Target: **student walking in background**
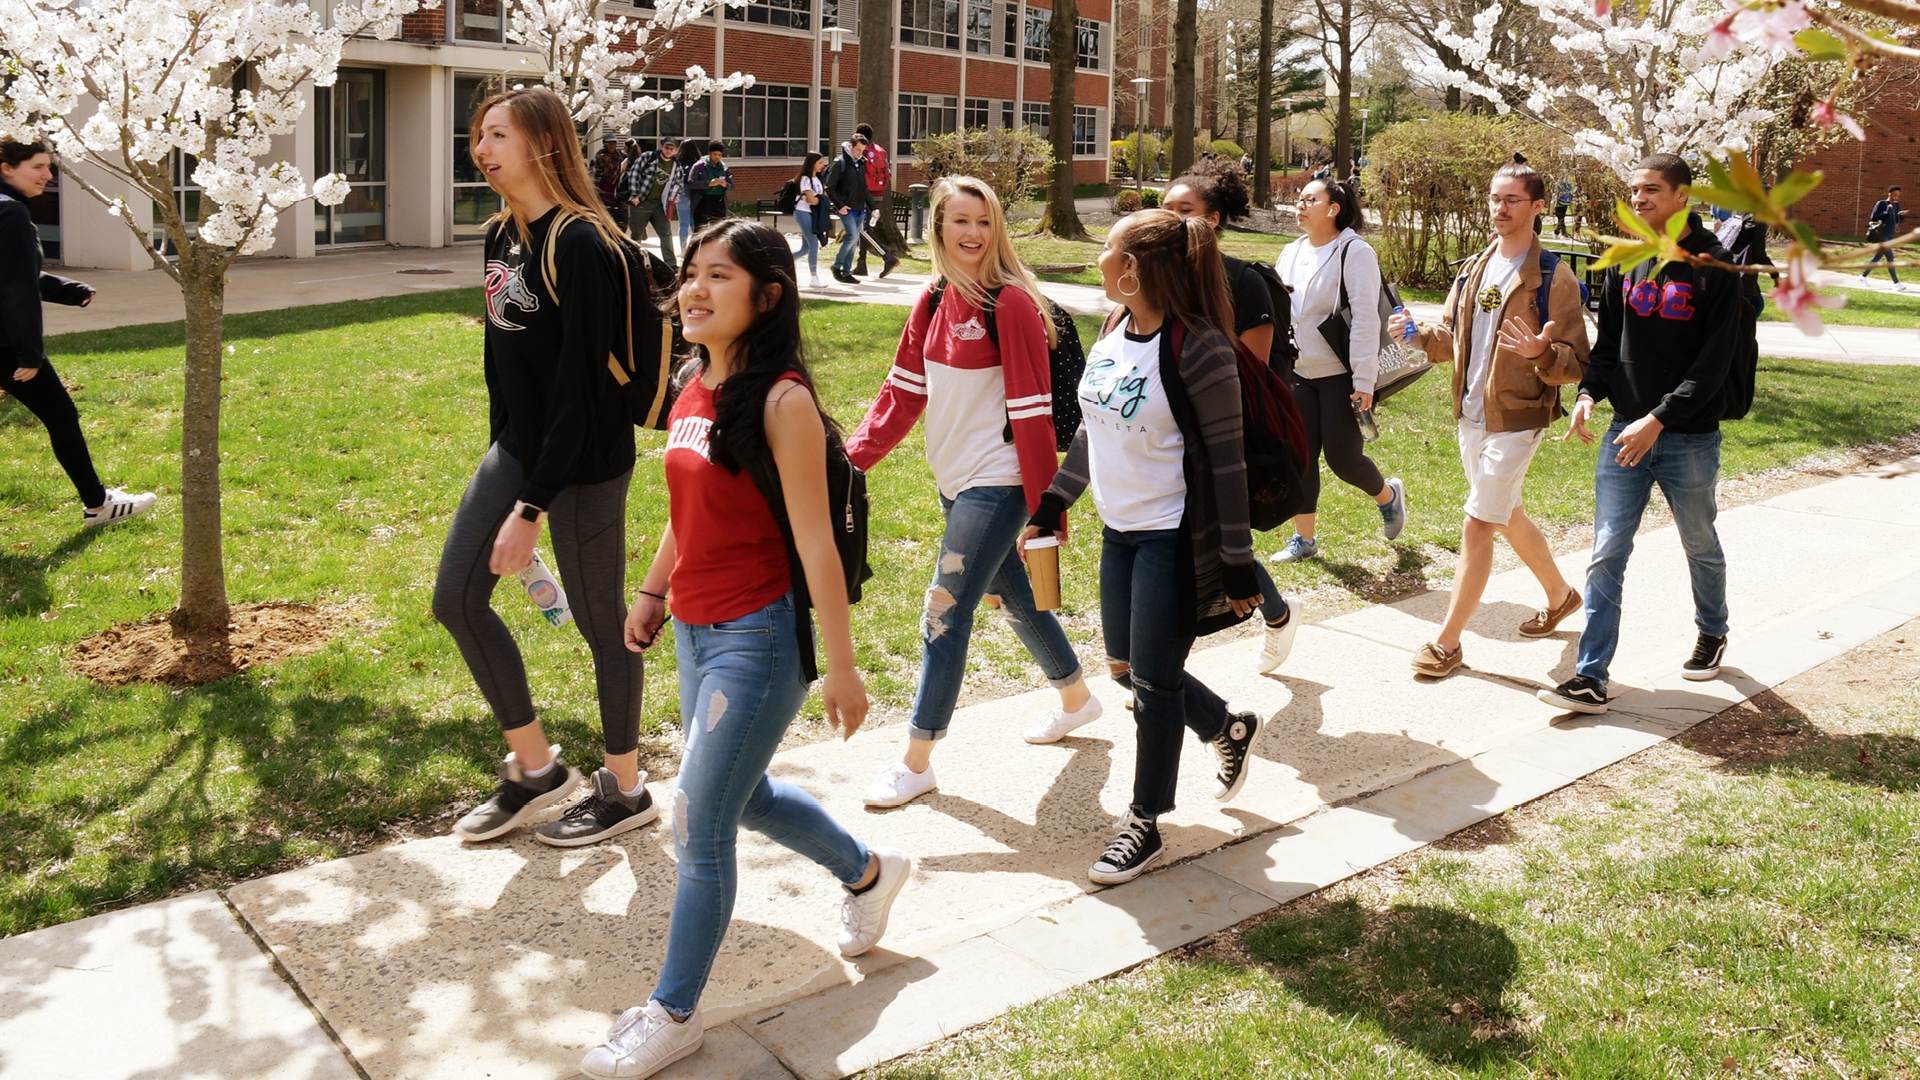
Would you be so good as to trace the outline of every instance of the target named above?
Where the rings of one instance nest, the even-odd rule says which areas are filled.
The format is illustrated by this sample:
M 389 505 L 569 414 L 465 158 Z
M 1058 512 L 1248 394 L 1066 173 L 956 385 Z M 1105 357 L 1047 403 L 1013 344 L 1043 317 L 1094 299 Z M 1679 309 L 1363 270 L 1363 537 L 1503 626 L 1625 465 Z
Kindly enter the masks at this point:
M 128 521 L 149 511 L 158 499 L 152 492 L 133 494 L 105 487 L 97 474 L 75 405 L 44 349 L 42 301 L 86 307 L 95 294 L 89 285 L 43 272 L 42 245 L 27 202 L 42 194 L 53 178 L 51 157 L 44 143 L 0 140 L 0 333 L 5 337 L 0 343 L 0 388 L 30 410 L 46 428 L 56 457 L 75 489 L 83 509 L 83 526 L 96 527 Z
M 1378 302 L 1383 279 L 1375 251 L 1357 235 L 1362 219 L 1358 198 L 1350 184 L 1335 180 L 1313 180 L 1306 185 L 1296 204 L 1296 219 L 1306 234 L 1290 243 L 1276 259 L 1276 271 L 1292 295 L 1292 310 L 1299 355 L 1291 388 L 1309 439 L 1304 481 L 1309 505 L 1317 508 L 1320 491 L 1319 460 L 1323 451 L 1327 465 L 1339 479 L 1371 496 L 1378 507 L 1386 540 L 1396 540 L 1406 524 L 1406 495 L 1401 480 L 1386 478 L 1367 454 L 1355 412 L 1372 408 L 1380 333 Z M 1318 556 L 1315 512 L 1297 515 L 1294 535 L 1271 559 L 1279 564 Z M 1319 327 L 1345 310 L 1350 312 L 1347 355 L 1341 355 Z
M 1216 243 L 1221 222 L 1246 216 L 1252 204 L 1244 175 L 1222 157 L 1200 163 L 1168 186 L 1163 205 L 1180 216 L 1202 219 L 1215 231 Z M 1232 302 L 1235 335 L 1256 357 L 1266 362 L 1270 359 L 1276 331 L 1273 307 L 1265 278 L 1247 262 L 1222 254 L 1221 259 Z M 1299 597 L 1282 598 L 1264 567 L 1255 564 L 1263 595 L 1262 613 L 1266 623 L 1264 647 L 1255 667 L 1263 674 L 1280 668 L 1289 654 L 1302 617 Z
M 728 197 L 733 185 L 732 176 L 724 161 L 725 142 L 718 140 L 708 142 L 706 157 L 693 167 L 689 175 L 688 189 L 694 199 L 693 216 L 696 229 L 728 217 Z
M 1580 381 L 1589 353 L 1580 283 L 1570 263 L 1546 256 L 1538 235 L 1546 202 L 1545 181 L 1526 164 L 1503 165 L 1490 180 L 1488 203 L 1495 240 L 1462 268 L 1449 293 L 1440 325 L 1416 328 L 1412 341 L 1435 363 L 1452 363 L 1452 397 L 1457 440 L 1468 483 L 1460 553 L 1447 615 L 1437 637 L 1414 654 L 1413 672 L 1435 678 L 1450 674 L 1464 663 L 1461 635 L 1478 605 L 1491 573 L 1495 536 L 1504 537 L 1543 587 L 1546 605 L 1517 628 L 1522 637 L 1545 637 L 1581 605 L 1581 596 L 1561 575 L 1545 536 L 1522 508 L 1524 479 L 1548 427 L 1563 415 L 1559 387 Z M 1400 339 L 1412 316 L 1397 312 L 1389 321 L 1389 333 Z
M 675 208 L 681 252 L 686 249 L 694 223 L 693 207 L 696 194 L 690 186 L 693 169 L 701 163 L 703 155 L 695 140 L 688 138 L 682 141 L 663 198 Z
M 481 103 L 473 118 L 473 159 L 505 204 L 486 230 L 484 366 L 489 395 L 489 445 L 454 514 L 436 577 L 432 609 L 454 639 L 510 746 L 494 794 L 459 820 L 452 832 L 464 841 L 484 841 L 501 835 L 570 795 L 581 777 L 549 744 L 535 710 L 522 654 L 490 601 L 500 578 L 528 567 L 543 527 L 548 526 L 561 582 L 592 659 L 604 745 L 604 766 L 593 774 L 593 795 L 535 833 L 540 840 L 563 847 L 591 843 L 647 823 L 658 816 L 638 765 L 638 728 L 643 686 L 643 661 L 624 647 L 625 508 L 635 455 L 634 422 L 606 361 L 627 299 L 620 246 L 630 243 L 599 202 L 573 146 L 573 124 L 565 106 L 551 90 L 537 87 L 498 93 Z M 549 279 L 544 254 L 551 241 L 555 279 Z
M 827 720 L 849 738 L 863 722 L 869 703 L 855 662 L 845 580 L 830 524 L 825 463 L 831 420 L 820 411 L 802 351 L 796 266 L 783 234 L 740 218 L 704 230 L 687 253 L 677 300 L 685 334 L 703 353 L 673 408 L 664 465 L 670 506 L 668 527 L 626 622 L 627 643 L 636 653 L 657 641 L 672 607 L 685 749 L 673 799 L 672 830 L 678 880 L 660 979 L 645 1006 L 629 1008 L 580 1067 L 593 1080 L 644 1078 L 699 1048 L 704 1034 L 699 1002 L 730 922 L 737 889 L 736 837 L 742 824 L 817 862 L 845 888 L 838 944 L 843 956 L 860 956 L 878 943 L 913 864 L 902 851 L 870 848 L 853 837 L 803 789 L 768 776 L 767 767 L 808 692 L 798 631 L 810 614 L 797 607 L 787 541 L 748 463 L 768 454 L 776 469 L 807 591 L 817 609 L 828 664 L 820 695 Z
M 839 153 L 827 170 L 824 181 L 831 211 L 841 219 L 844 231 L 840 245 L 832 262 L 832 274 L 836 281 L 846 284 L 858 284 L 851 271 L 854 257 L 869 206 L 869 194 L 864 175 L 866 139 L 857 133 L 849 142 L 843 143 Z
M 1897 185 L 1889 187 L 1886 197 L 1876 202 L 1870 214 L 1867 238 L 1870 243 L 1884 243 L 1898 236 L 1908 214 L 1901 204 L 1901 188 Z M 1861 276 L 1864 280 L 1870 275 L 1875 264 L 1883 260 L 1887 262 L 1889 275 L 1897 291 L 1905 291 L 1906 285 L 1898 280 L 1893 250 L 1878 252 L 1870 260 Z
M 817 266 L 820 244 L 818 229 L 827 216 L 825 190 L 821 177 L 826 165 L 824 157 L 819 152 L 808 152 L 797 175 L 797 197 L 794 213 L 796 225 L 801 235 L 801 255 L 805 257 L 810 275 L 810 288 L 823 288 Z
M 922 666 L 904 755 L 863 796 L 868 806 L 899 806 L 938 787 L 930 760 L 935 743 L 945 736 L 962 687 L 976 609 L 984 594 L 995 594 L 1015 632 L 1062 700 L 1025 733 L 1028 743 L 1051 743 L 1102 715 L 1102 704 L 1087 688 L 1080 663 L 1054 613 L 1035 609 L 1032 588 L 1014 544 L 1057 468 L 1048 351 L 1056 332 L 1033 277 L 1011 248 L 999 199 L 985 181 L 957 176 L 935 184 L 930 211 L 935 282 L 919 297 L 902 335 L 893 368 L 847 449 L 855 465 L 869 470 L 904 439 L 924 413 L 927 455 L 946 524 L 925 598 Z
M 1618 644 L 1625 567 L 1652 490 L 1657 483 L 1667 501 L 1688 563 L 1698 637 L 1680 675 L 1698 682 L 1717 676 L 1727 645 L 1726 565 L 1715 526 L 1721 439 L 1719 421 L 1727 405 L 1727 383 L 1744 301 L 1739 275 L 1710 267 L 1645 262 L 1626 272 L 1611 267 L 1603 279 L 1597 340 L 1572 413 L 1570 435 L 1594 442 L 1586 426 L 1598 402 L 1611 401 L 1614 414 L 1596 463 L 1594 541 L 1585 594 L 1585 622 L 1573 677 L 1553 689 L 1538 691 L 1540 699 L 1561 709 L 1598 714 L 1608 709 L 1609 668 Z M 1677 155 L 1655 154 L 1641 160 L 1632 175 L 1628 194 L 1635 212 L 1657 233 L 1677 214 L 1687 215 L 1678 243 L 1687 252 L 1727 262 L 1728 255 L 1689 207 L 1691 168 Z
M 651 226 L 658 241 L 663 259 L 669 267 L 677 265 L 665 195 L 674 168 L 678 141 L 668 136 L 662 139 L 656 148 L 640 154 L 632 161 L 621 183 L 619 201 L 628 208 L 630 234 L 636 242 L 644 242 L 646 231 Z
M 1218 755 L 1215 799 L 1230 801 L 1245 785 L 1249 755 L 1262 723 L 1255 712 L 1230 713 L 1226 702 L 1184 669 L 1195 638 L 1243 622 L 1261 600 L 1251 536 L 1242 436 L 1242 404 L 1229 295 L 1210 225 L 1157 208 L 1128 216 L 1110 231 L 1098 264 L 1107 296 L 1128 311 L 1125 321 L 1095 344 L 1078 391 L 1084 419 L 1066 458 L 1022 537 L 1061 532 L 1067 510 L 1089 489 L 1104 526 L 1100 582 L 1103 631 L 1111 668 L 1134 692 L 1137 757 L 1132 797 L 1111 844 L 1087 872 L 1091 881 L 1112 884 L 1136 878 L 1163 854 L 1157 818 L 1173 810 L 1184 731 L 1189 728 Z
M 891 184 L 891 171 L 887 151 L 876 141 L 872 125 L 863 122 L 855 126 L 856 133 L 866 140 L 863 164 L 864 178 L 867 186 L 869 211 L 864 219 L 856 264 L 852 271 L 855 276 L 867 276 L 866 256 L 869 248 L 881 254 L 884 264 L 878 277 L 885 279 L 897 266 L 900 259 L 887 250 L 874 226 L 875 215 L 880 209 Z

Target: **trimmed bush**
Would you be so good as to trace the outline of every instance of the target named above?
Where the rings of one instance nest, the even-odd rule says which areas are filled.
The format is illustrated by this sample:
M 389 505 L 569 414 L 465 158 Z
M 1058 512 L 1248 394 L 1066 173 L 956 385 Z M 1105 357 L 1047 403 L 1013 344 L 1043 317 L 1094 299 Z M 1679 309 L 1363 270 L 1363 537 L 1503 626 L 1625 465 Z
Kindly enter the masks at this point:
M 1135 151 L 1144 140 L 1145 160 L 1150 167 L 1163 148 L 1162 140 L 1150 133 L 1145 133 L 1143 140 L 1135 134 L 1127 134 L 1124 139 L 1115 141 L 1110 146 L 1111 159 L 1129 176 L 1136 177 L 1140 175 L 1136 166 L 1139 159 Z
M 1247 152 L 1238 144 L 1221 138 L 1211 143 L 1211 150 L 1216 154 L 1238 162 Z
M 928 173 L 929 183 L 945 176 L 972 176 L 984 181 L 1007 202 L 1007 193 L 1031 192 L 1041 187 L 1054 164 L 1051 143 L 1025 128 L 974 128 L 930 137 L 913 144 L 913 150 Z M 1014 202 L 1006 207 L 1010 216 L 1017 211 L 1019 204 Z
M 1133 189 L 1129 188 L 1121 191 L 1113 197 L 1111 205 L 1113 213 L 1120 215 L 1131 214 L 1143 208 L 1143 201 L 1141 193 Z
M 1158 188 L 1145 188 L 1141 193 L 1144 208 L 1157 208 L 1161 205 L 1162 193 Z

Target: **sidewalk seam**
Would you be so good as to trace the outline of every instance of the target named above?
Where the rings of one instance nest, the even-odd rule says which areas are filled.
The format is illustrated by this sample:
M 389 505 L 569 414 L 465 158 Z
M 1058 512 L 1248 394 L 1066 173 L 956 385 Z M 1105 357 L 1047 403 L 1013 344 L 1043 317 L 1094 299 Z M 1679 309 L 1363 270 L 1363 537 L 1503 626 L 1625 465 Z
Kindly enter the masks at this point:
M 214 891 L 242 930 L 265 957 L 271 969 L 292 991 L 311 1016 L 319 1029 L 334 1046 L 348 1065 L 361 1080 L 375 1080 L 360 1063 L 341 1037 L 241 911 L 230 900 L 225 889 Z

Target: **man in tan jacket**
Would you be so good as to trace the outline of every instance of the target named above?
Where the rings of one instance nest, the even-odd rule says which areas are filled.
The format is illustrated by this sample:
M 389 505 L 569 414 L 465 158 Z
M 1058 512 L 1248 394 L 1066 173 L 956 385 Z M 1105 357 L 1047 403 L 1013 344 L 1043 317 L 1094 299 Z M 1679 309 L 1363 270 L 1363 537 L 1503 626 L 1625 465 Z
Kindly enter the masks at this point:
M 1459 560 L 1448 614 L 1437 638 L 1417 651 L 1411 665 L 1416 674 L 1438 678 L 1462 665 L 1461 634 L 1479 602 L 1491 570 L 1495 536 L 1503 536 L 1545 589 L 1546 606 L 1517 628 L 1523 636 L 1545 637 L 1582 605 L 1581 595 L 1560 574 L 1544 535 L 1522 509 L 1522 488 L 1527 469 L 1549 426 L 1564 415 L 1558 387 L 1579 382 L 1588 364 L 1589 345 L 1579 282 L 1570 264 L 1552 258 L 1544 320 L 1538 306 L 1544 275 L 1538 222 L 1547 205 L 1544 180 L 1525 164 L 1505 164 L 1491 180 L 1488 202 L 1496 238 L 1482 253 L 1465 263 L 1449 294 L 1439 326 L 1415 327 L 1413 342 L 1435 363 L 1453 362 L 1452 393 L 1460 451 L 1469 486 Z M 1412 317 L 1397 313 L 1389 322 L 1389 332 L 1403 336 Z

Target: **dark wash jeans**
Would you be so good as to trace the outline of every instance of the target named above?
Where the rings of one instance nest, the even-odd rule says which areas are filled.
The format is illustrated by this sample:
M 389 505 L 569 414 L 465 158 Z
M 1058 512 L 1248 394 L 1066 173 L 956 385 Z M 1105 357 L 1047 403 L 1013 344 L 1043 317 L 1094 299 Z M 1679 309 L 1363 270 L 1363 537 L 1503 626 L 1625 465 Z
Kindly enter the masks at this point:
M 1226 701 L 1183 670 L 1195 637 L 1174 629 L 1181 621 L 1176 610 L 1178 562 L 1177 530 L 1122 532 L 1104 528 L 1101 570 L 1101 607 L 1106 647 L 1111 660 L 1130 664 L 1128 678 L 1134 691 L 1137 758 L 1132 806 L 1139 815 L 1152 818 L 1173 810 L 1184 732 L 1189 727 L 1202 742 L 1209 742 L 1221 733 L 1228 719 Z

